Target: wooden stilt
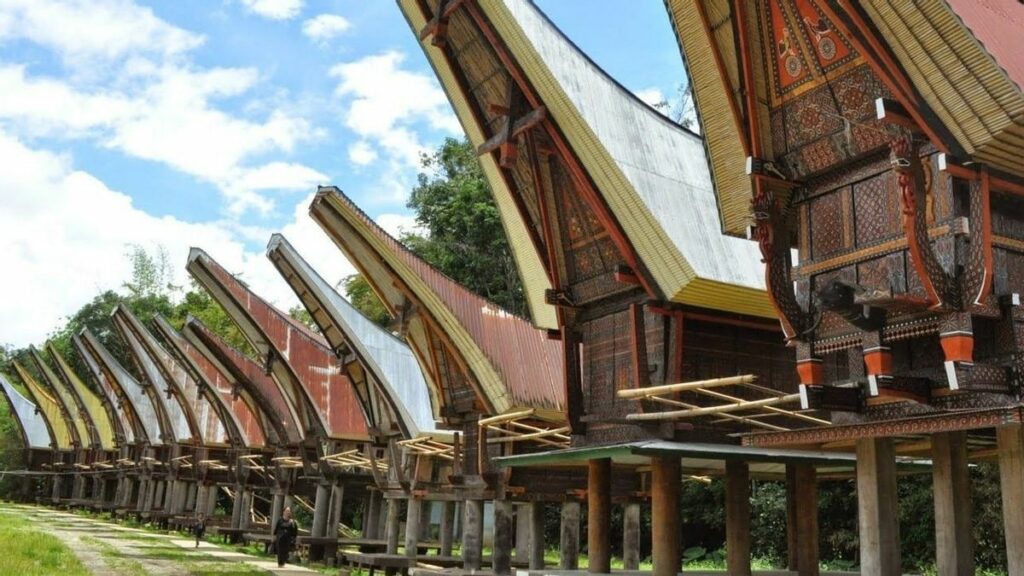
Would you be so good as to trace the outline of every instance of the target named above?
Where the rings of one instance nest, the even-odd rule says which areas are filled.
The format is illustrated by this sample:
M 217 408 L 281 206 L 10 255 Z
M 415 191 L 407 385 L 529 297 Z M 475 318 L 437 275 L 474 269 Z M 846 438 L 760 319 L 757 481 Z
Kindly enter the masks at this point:
M 479 570 L 482 562 L 483 518 L 483 501 L 477 500 L 465 500 L 464 508 L 462 550 L 464 570 Z
M 727 559 L 728 574 L 735 576 L 751 576 L 750 507 L 750 485 L 749 468 L 746 462 L 738 461 L 726 461 L 726 481 L 725 492 Z
M 971 516 L 971 501 L 967 454 L 967 438 L 965 432 L 936 433 L 932 438 L 933 479 L 936 532 L 936 563 L 939 576 L 970 576 L 974 574 L 974 556 Z
M 863 573 L 881 576 L 899 576 L 901 571 L 899 529 L 897 510 L 895 458 L 892 439 L 862 439 L 857 441 L 857 487 L 859 510 L 859 522 L 861 569 Z
M 561 517 L 560 546 L 560 570 L 578 570 L 579 546 L 580 506 L 579 502 L 571 501 L 562 504 Z
M 371 539 L 379 538 L 379 525 L 381 496 L 379 490 L 370 490 L 365 515 L 362 526 L 362 534 L 364 538 Z
M 787 486 L 787 538 L 789 546 L 789 569 L 796 572 L 799 576 L 819 576 L 818 508 L 816 474 L 814 467 L 806 464 L 791 464 L 786 466 Z
M 508 576 L 512 574 L 511 565 L 513 542 L 513 504 L 507 500 L 495 500 L 494 505 L 494 533 L 492 553 L 492 565 L 495 576 Z
M 314 508 L 314 513 L 310 533 L 312 537 L 319 538 L 325 535 L 328 518 L 330 503 L 330 485 L 325 482 L 318 482 L 317 484 Z
M 1024 500 L 1024 430 L 1020 424 L 1012 424 L 996 428 L 998 449 L 1006 547 L 1009 574 L 1024 574 Z
M 243 530 L 248 529 L 251 522 L 251 515 L 253 499 L 253 490 L 246 488 L 241 493 L 241 500 L 242 504 L 239 528 Z
M 523 561 L 527 560 L 529 556 L 530 532 L 531 527 L 528 508 L 532 504 L 517 504 L 515 515 L 515 557 L 517 561 Z
M 337 537 L 339 527 L 341 523 L 341 518 L 344 501 L 344 497 L 345 485 L 339 481 L 335 481 L 331 487 L 330 508 L 330 513 L 328 519 L 327 528 L 325 532 L 325 537 Z
M 609 573 L 611 569 L 610 531 L 611 517 L 611 458 L 589 460 L 588 466 L 588 557 L 589 561 L 588 572 L 593 573 Z
M 389 554 L 397 554 L 400 529 L 400 512 L 401 500 L 391 498 L 387 500 L 386 510 L 387 508 L 387 516 L 385 525 L 386 537 L 386 552 Z
M 629 502 L 624 506 L 623 515 L 623 568 L 626 570 L 638 570 L 640 561 L 641 504 L 638 502 Z
M 406 524 L 405 539 L 404 543 L 406 555 L 414 559 L 417 554 L 418 542 L 420 531 L 421 514 L 422 510 L 421 501 L 410 498 L 407 503 Z
M 269 521 L 269 530 L 272 532 L 278 521 L 282 517 L 284 506 L 284 492 L 281 487 L 277 487 L 274 489 L 271 510 L 271 515 Z
M 676 457 L 653 457 L 652 462 L 651 484 L 652 496 L 652 546 L 653 576 L 676 576 L 680 568 L 681 562 L 679 523 L 679 505 L 681 474 L 680 460 Z
M 545 550 L 544 531 L 544 504 L 539 502 L 528 504 L 528 521 L 530 525 L 529 562 L 529 569 L 534 570 L 540 570 L 544 568 L 544 554 Z
M 452 553 L 454 539 L 455 509 L 456 507 L 454 502 L 446 501 L 443 504 L 440 528 L 440 555 L 449 557 Z

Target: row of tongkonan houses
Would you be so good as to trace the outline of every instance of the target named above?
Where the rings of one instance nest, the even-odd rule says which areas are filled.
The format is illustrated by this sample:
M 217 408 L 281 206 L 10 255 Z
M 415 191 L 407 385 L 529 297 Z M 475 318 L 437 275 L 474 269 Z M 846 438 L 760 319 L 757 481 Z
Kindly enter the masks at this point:
M 1024 575 L 1024 437 L 1019 385 L 1024 362 L 1024 79 L 1024 6 L 1015 1 L 667 0 L 695 101 L 699 135 L 668 120 L 612 80 L 527 0 L 399 0 L 399 6 L 420 42 L 478 156 L 502 216 L 533 323 L 503 311 L 438 273 L 385 233 L 337 188 L 321 188 L 309 210 L 313 218 L 367 280 L 394 320 L 388 331 L 373 324 L 338 295 L 279 235 L 270 240 L 268 255 L 314 319 L 315 333 L 264 301 L 201 250 L 192 251 L 187 270 L 229 314 L 252 349 L 243 354 L 193 318 L 179 332 L 159 317 L 148 327 L 120 308 L 112 322 L 135 366 L 125 368 L 88 331 L 75 338 L 74 347 L 90 373 L 82 379 L 53 348 L 30 355 L 37 375 L 17 367 L 26 397 L 4 380 L 2 388 L 21 424 L 33 478 L 46 479 L 45 499 L 170 521 L 229 502 L 222 530 L 229 535 L 260 532 L 288 505 L 311 508 L 310 549 L 331 555 L 340 535 L 382 553 L 362 560 L 390 567 L 402 546 L 409 562 L 438 568 L 544 569 L 544 547 L 558 547 L 561 570 L 577 569 L 582 505 L 590 573 L 609 573 L 611 509 L 622 505 L 624 568 L 640 566 L 641 507 L 650 506 L 653 573 L 668 576 L 680 571 L 679 494 L 686 478 L 724 475 L 729 574 L 750 574 L 750 478 L 786 480 L 790 571 L 818 574 L 817 479 L 853 473 L 857 488 L 861 573 L 885 576 L 901 573 L 895 485 L 904 458 L 931 461 L 939 574 L 973 575 L 969 463 L 989 459 L 1000 465 L 1009 572 Z M 543 509 L 561 506 L 561 541 L 543 542 Z M 485 528 L 494 552 L 482 557 Z M 461 534 L 460 558 L 452 558 L 453 541 Z M 417 555 L 436 541 L 438 556 Z M 347 531 L 358 515 L 362 534 Z

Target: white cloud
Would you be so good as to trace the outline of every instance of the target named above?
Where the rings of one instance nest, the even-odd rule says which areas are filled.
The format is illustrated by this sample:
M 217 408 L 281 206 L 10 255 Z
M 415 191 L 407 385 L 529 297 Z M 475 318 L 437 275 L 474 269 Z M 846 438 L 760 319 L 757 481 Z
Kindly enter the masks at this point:
M 333 66 L 329 74 L 340 81 L 335 92 L 346 101 L 345 124 L 359 136 L 378 145 L 394 159 L 408 166 L 417 166 L 420 153 L 427 151 L 416 131 L 425 128 L 453 134 L 461 133 L 460 125 L 452 112 L 446 97 L 433 76 L 410 71 L 402 68 L 405 56 L 398 52 L 390 51 Z
M 249 171 L 235 184 L 247 190 L 284 190 L 288 191 L 305 190 L 312 188 L 319 184 L 326 184 L 329 178 L 322 173 L 300 164 L 280 162 L 272 162 Z
M 657 107 L 658 105 L 664 106 L 667 102 L 667 100 L 661 89 L 654 87 L 644 89 L 635 91 L 634 94 L 640 99 L 649 105 Z
M 416 220 L 415 216 L 404 214 L 385 213 L 378 216 L 375 220 L 380 226 L 394 238 L 399 238 L 405 233 L 425 234 L 425 229 L 422 228 Z
M 348 157 L 354 164 L 362 166 L 368 165 L 374 162 L 378 156 L 376 151 L 369 143 L 364 140 L 360 140 L 352 144 L 348 148 Z
M 130 0 L 0 0 L 0 39 L 24 39 L 54 50 L 69 64 L 82 65 L 105 59 L 116 59 L 131 54 L 148 54 L 168 57 L 188 51 L 203 43 L 203 36 L 176 27 L 156 17 L 150 8 L 139 6 Z
M 215 100 L 245 93 L 258 82 L 258 72 L 248 68 L 219 68 L 195 70 L 177 66 L 157 66 L 149 62 L 134 61 L 126 75 L 140 86 L 119 90 L 113 89 L 86 91 L 58 79 L 26 76 L 23 66 L 0 65 L 0 116 L 30 134 L 42 134 L 57 137 L 88 137 L 96 139 L 102 146 L 119 150 L 131 156 L 161 163 L 215 185 L 224 193 L 230 214 L 239 215 L 250 209 L 266 212 L 272 208 L 272 202 L 257 191 L 279 187 L 257 181 L 261 177 L 274 176 L 283 189 L 305 188 L 324 179 L 320 173 L 299 164 L 278 162 L 264 167 L 251 167 L 253 157 L 272 152 L 290 153 L 297 143 L 320 137 L 320 131 L 313 129 L 306 120 L 279 109 L 271 112 L 262 120 L 245 119 L 225 112 L 215 106 Z M 285 165 L 295 182 L 284 182 L 281 178 Z
M 302 30 L 303 34 L 315 42 L 322 45 L 351 28 L 351 23 L 342 16 L 333 14 L 320 14 L 313 18 L 307 20 L 303 23 Z
M 304 4 L 304 0 L 241 0 L 244 7 L 249 11 L 265 18 L 276 20 L 285 20 L 293 18 L 299 14 Z
M 299 302 L 261 251 L 246 250 L 246 235 L 266 242 L 270 231 L 250 228 L 244 234 L 227 222 L 191 223 L 176 218 L 153 216 L 132 205 L 131 197 L 113 190 L 89 173 L 75 169 L 68 157 L 28 147 L 25 143 L 0 130 L 0 155 L 6 167 L 0 173 L 0 254 L 4 254 L 4 281 L 0 283 L 0 300 L 15 304 L 0 307 L 0 342 L 20 346 L 40 342 L 69 316 L 103 289 L 118 289 L 131 276 L 131 267 L 125 255 L 130 244 L 152 250 L 159 246 L 166 248 L 175 274 L 174 283 L 188 285 L 184 266 L 190 246 L 202 247 L 230 271 L 241 274 L 256 292 L 285 310 Z M 293 220 L 281 229 L 296 247 L 325 278 L 334 283 L 355 270 L 308 216 L 309 195 L 294 207 Z

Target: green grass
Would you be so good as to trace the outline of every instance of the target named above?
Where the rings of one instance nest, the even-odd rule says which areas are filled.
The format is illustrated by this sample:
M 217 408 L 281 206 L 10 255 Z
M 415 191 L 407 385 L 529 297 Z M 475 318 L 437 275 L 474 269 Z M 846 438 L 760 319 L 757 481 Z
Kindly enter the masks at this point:
M 101 556 L 109 568 L 121 574 L 129 576 L 148 576 L 149 572 L 145 568 L 140 562 L 134 560 L 123 558 L 117 549 L 110 544 L 94 537 L 84 536 L 82 541 L 98 548 Z
M 65 576 L 88 576 L 88 572 L 71 550 L 56 537 L 36 529 L 29 520 L 6 509 L 0 509 L 0 574 L 16 574 L 20 576 L 48 576 L 54 574 Z

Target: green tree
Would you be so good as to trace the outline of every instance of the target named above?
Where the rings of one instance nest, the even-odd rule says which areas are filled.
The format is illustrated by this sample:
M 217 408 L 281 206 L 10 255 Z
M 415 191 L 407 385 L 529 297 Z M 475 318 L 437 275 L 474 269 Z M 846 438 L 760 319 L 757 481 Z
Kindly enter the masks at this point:
M 349 300 L 353 305 L 371 320 L 381 326 L 388 327 L 391 318 L 387 310 L 364 277 L 359 274 L 353 274 L 342 280 L 343 289 Z
M 401 239 L 412 251 L 452 279 L 507 310 L 525 316 L 528 312 L 520 279 L 496 205 L 477 158 L 475 149 L 468 141 L 448 138 L 435 153 L 421 157 L 422 171 L 407 206 L 415 211 L 417 223 L 424 229 L 425 234 L 405 233 Z
M 185 293 L 184 297 L 168 317 L 173 327 L 180 330 L 189 316 L 196 318 L 212 331 L 221 337 L 229 344 L 251 358 L 255 359 L 257 355 L 237 326 L 222 307 L 201 287 L 193 281 L 192 289 Z
M 299 322 L 314 332 L 319 334 L 320 330 L 312 316 L 302 305 L 291 307 L 288 311 L 288 315 L 293 319 Z

